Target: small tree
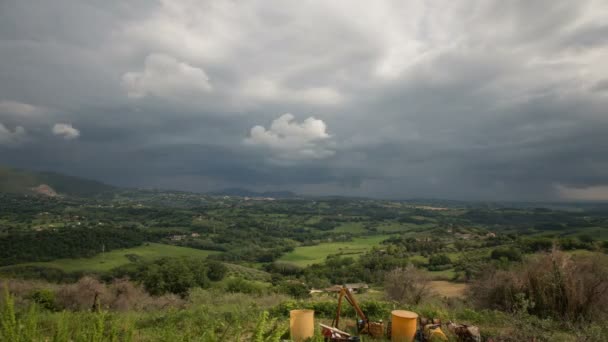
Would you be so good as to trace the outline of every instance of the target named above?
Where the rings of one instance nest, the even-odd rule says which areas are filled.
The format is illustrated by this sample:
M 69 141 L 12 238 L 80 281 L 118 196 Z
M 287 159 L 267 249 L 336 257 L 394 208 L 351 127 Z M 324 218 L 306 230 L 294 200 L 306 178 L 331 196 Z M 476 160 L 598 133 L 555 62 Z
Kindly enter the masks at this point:
M 409 264 L 404 268 L 398 268 L 391 271 L 385 276 L 385 291 L 388 299 L 396 301 L 400 303 L 418 304 L 430 295 L 430 281 L 428 276 L 422 271 L 411 264 Z
M 429 259 L 429 264 L 432 266 L 436 266 L 449 264 L 453 263 L 452 262 L 448 255 L 442 254 L 434 254 L 436 255 L 432 255 Z
M 228 268 L 222 263 L 218 261 L 212 261 L 208 263 L 207 277 L 212 281 L 219 281 L 223 279 L 227 273 L 228 272 Z

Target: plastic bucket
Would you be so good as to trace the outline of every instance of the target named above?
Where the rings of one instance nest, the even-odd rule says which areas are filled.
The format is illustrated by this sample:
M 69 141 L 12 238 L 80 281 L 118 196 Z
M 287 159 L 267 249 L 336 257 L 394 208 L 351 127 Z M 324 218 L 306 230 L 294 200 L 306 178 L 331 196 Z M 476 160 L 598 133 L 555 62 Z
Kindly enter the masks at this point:
M 395 310 L 391 312 L 392 318 L 391 341 L 394 342 L 412 342 L 415 336 L 417 328 L 417 323 L 418 315 L 414 312 L 402 310 Z
M 303 341 L 314 336 L 314 310 L 290 310 L 290 336 L 293 341 L 298 342 Z

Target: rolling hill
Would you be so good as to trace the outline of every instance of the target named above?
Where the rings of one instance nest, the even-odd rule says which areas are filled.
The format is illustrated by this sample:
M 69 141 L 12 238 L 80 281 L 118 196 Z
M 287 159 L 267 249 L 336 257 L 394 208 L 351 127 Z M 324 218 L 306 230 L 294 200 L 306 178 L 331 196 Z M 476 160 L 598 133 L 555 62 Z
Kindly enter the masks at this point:
M 224 196 L 247 197 L 262 197 L 285 198 L 292 198 L 297 197 L 297 194 L 289 191 L 277 191 L 257 192 L 242 188 L 228 188 L 222 190 L 209 193 L 210 195 L 215 196 Z
M 116 190 L 115 187 L 96 181 L 61 174 L 52 172 L 36 172 L 0 166 L 0 193 L 27 194 L 39 194 L 52 197 L 59 195 L 63 195 L 79 197 L 89 197 Z

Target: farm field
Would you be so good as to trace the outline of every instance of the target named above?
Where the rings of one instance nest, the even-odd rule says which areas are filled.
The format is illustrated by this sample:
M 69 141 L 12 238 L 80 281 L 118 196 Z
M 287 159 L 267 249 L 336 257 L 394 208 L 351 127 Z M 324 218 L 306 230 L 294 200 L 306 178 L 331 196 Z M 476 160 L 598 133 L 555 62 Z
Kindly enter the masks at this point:
M 282 256 L 278 261 L 290 263 L 302 267 L 317 263 L 323 263 L 327 256 L 340 253 L 349 256 L 358 256 L 369 250 L 374 246 L 376 246 L 389 237 L 388 235 L 378 235 L 376 236 L 359 238 L 355 238 L 351 241 L 347 242 L 342 242 L 322 243 L 318 245 L 297 247 L 293 251 Z
M 358 222 L 348 222 L 350 223 L 345 223 L 337 227 L 332 230 L 333 232 L 342 233 L 351 233 L 355 234 L 360 233 L 364 233 L 367 231 L 364 227 L 362 223 Z
M 59 259 L 47 262 L 40 262 L 21 264 L 22 265 L 30 265 L 50 267 L 60 269 L 66 272 L 77 272 L 81 271 L 100 272 L 110 271 L 115 268 L 132 262 L 126 255 L 136 255 L 141 261 L 151 261 L 165 256 L 180 257 L 207 258 L 207 256 L 216 252 L 156 243 L 148 243 L 141 246 L 130 248 L 113 250 L 109 252 L 97 255 L 91 258 Z
M 468 285 L 463 283 L 457 283 L 446 281 L 436 280 L 429 283 L 431 291 L 438 295 L 442 297 L 457 298 L 464 298 Z
M 433 223 L 415 224 L 409 223 L 391 222 L 386 223 L 381 223 L 376 227 L 379 232 L 388 233 L 394 233 L 398 232 L 402 233 L 413 232 L 417 232 L 432 228 L 434 225 Z

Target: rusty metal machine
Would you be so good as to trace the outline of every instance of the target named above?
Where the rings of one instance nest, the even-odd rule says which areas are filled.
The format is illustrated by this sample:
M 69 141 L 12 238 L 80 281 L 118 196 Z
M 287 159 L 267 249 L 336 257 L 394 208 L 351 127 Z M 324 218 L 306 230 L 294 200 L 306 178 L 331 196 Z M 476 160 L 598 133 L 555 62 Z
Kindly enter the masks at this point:
M 369 335 L 376 338 L 384 336 L 384 323 L 380 322 L 370 322 L 359 306 L 356 300 L 350 290 L 344 286 L 339 291 L 337 311 L 334 319 L 333 319 L 331 327 L 321 324 L 322 332 L 325 337 L 326 341 L 336 342 L 357 340 L 356 338 L 345 332 L 338 329 L 341 313 L 341 308 L 342 300 L 345 299 L 354 309 L 358 316 L 357 331 L 358 335 Z
M 331 326 L 320 324 L 325 341 L 334 342 L 355 341 L 359 341 L 359 337 L 350 334 L 338 328 L 341 316 L 341 304 L 344 299 L 353 307 L 358 317 L 357 330 L 357 335 L 368 335 L 374 338 L 385 338 L 390 339 L 394 328 L 391 323 L 396 324 L 390 320 L 385 330 L 384 322 L 371 322 L 361 309 L 351 291 L 345 286 L 339 289 L 338 304 L 335 317 L 332 322 Z M 448 339 L 441 328 L 442 324 L 439 319 L 430 319 L 419 317 L 414 313 L 408 312 L 413 315 L 414 320 L 414 329 L 412 332 L 412 339 L 415 333 L 418 341 L 447 341 Z M 476 339 L 461 339 L 460 334 L 456 334 L 461 341 L 479 341 Z M 392 312 L 407 312 L 398 310 Z M 417 325 L 420 329 L 415 329 Z

